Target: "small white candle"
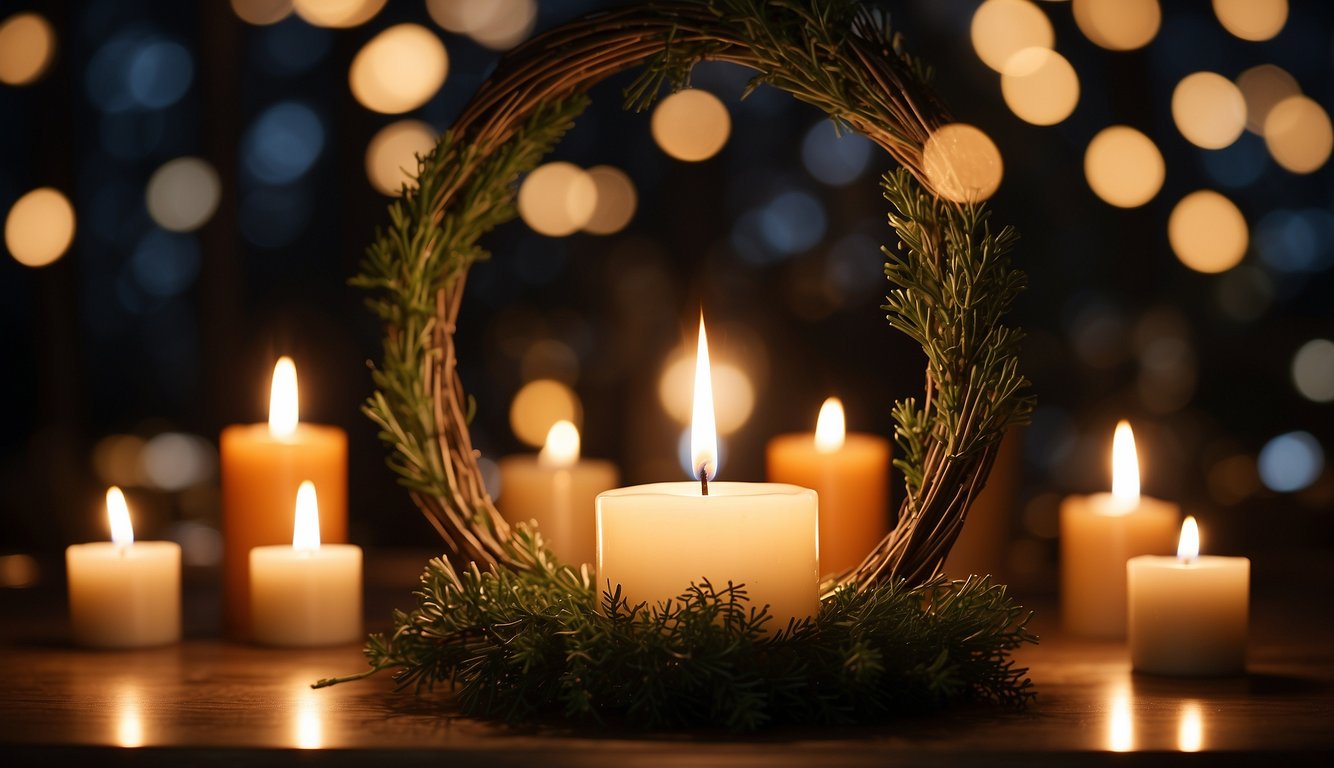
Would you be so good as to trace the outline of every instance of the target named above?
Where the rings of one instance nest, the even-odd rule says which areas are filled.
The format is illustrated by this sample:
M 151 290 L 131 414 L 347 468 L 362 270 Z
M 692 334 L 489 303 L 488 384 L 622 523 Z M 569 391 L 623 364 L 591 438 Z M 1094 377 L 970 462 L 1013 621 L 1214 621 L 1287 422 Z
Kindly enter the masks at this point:
M 258 546 L 250 551 L 250 583 L 252 634 L 257 643 L 286 646 L 315 646 L 340 644 L 360 639 L 362 632 L 362 553 L 360 547 L 345 544 L 321 545 L 318 515 L 318 504 L 314 485 L 307 480 L 298 488 L 292 545 Z
M 1134 670 L 1154 674 L 1188 676 L 1219 676 L 1244 673 L 1248 621 L 1250 560 L 1243 557 L 1199 556 L 1199 532 L 1194 517 L 1187 517 L 1182 527 L 1177 557 L 1141 556 L 1129 559 L 1126 574 L 1129 603 L 1129 640 Z
M 106 502 L 112 541 L 72 545 L 66 551 L 70 614 L 74 640 L 81 645 L 105 648 L 128 648 L 161 645 L 179 641 L 181 635 L 180 578 L 181 549 L 176 543 L 161 541 L 135 542 L 127 505 L 120 489 L 113 486 L 107 491 Z

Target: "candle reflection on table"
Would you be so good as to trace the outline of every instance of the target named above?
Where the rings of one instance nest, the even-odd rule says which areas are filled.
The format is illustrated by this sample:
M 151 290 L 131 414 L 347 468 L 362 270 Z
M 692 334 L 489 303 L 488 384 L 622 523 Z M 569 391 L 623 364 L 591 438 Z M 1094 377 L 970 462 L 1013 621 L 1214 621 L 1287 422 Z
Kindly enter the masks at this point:
M 1122 684 L 1114 687 L 1111 697 L 1109 710 L 1108 743 L 1108 750 L 1116 752 L 1125 752 L 1132 751 L 1135 747 L 1135 740 L 1133 716 L 1131 701 L 1131 692 L 1128 684 Z
M 141 711 L 141 695 L 138 687 L 129 683 L 123 683 L 118 690 L 116 700 L 116 727 L 115 742 L 119 747 L 134 748 L 143 746 L 145 742 Z
M 304 685 L 297 693 L 294 707 L 293 736 L 294 745 L 300 749 L 319 749 L 324 746 L 323 731 L 323 708 L 317 692 Z
M 1191 700 L 1182 704 L 1178 728 L 1178 750 L 1184 752 L 1197 752 L 1202 750 L 1204 741 L 1202 708 L 1199 702 Z

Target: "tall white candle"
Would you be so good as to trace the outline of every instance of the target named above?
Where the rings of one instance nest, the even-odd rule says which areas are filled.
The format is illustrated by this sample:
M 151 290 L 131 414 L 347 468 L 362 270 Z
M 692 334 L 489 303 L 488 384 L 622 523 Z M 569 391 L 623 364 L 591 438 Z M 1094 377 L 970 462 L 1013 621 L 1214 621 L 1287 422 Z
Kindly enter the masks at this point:
M 73 545 L 67 548 L 66 557 L 71 622 L 74 640 L 81 645 L 106 648 L 146 647 L 177 642 L 181 637 L 180 578 L 181 549 L 176 543 L 161 541 L 135 542 L 128 509 L 122 490 L 113 486 L 106 493 L 106 507 L 113 541 Z

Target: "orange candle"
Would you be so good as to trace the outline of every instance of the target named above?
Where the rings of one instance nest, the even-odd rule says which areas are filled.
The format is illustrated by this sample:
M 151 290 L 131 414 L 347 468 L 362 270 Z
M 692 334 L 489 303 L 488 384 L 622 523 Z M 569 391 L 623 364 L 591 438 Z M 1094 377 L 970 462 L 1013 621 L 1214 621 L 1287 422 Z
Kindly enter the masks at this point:
M 813 488 L 819 495 L 819 560 L 826 573 L 835 573 L 858 565 L 888 530 L 888 485 L 890 450 L 889 441 L 876 435 L 845 432 L 844 414 L 841 401 L 829 397 L 821 408 L 815 433 L 781 435 L 772 439 L 767 446 L 767 476 L 770 481 Z
M 282 357 L 275 366 L 268 424 L 232 425 L 222 431 L 220 443 L 223 514 L 225 623 L 228 635 L 236 639 L 250 638 L 250 597 L 249 552 L 256 547 L 290 543 L 292 534 L 292 503 L 303 480 L 312 481 L 321 501 L 319 524 L 321 540 L 333 543 L 347 542 L 347 435 L 337 427 L 299 423 L 295 365 L 290 358 Z

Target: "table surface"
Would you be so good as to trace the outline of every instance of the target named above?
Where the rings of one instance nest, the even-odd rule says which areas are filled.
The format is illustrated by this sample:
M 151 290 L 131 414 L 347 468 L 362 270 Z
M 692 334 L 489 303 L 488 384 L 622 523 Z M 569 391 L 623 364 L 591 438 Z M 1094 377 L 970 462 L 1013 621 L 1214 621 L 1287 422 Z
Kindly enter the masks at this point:
M 672 765 L 984 765 L 1125 762 L 1127 751 L 1142 764 L 1189 762 L 1270 765 L 1334 763 L 1334 621 L 1329 600 L 1313 602 L 1281 588 L 1255 596 L 1247 676 L 1226 679 L 1172 679 L 1132 674 L 1124 644 L 1077 640 L 1061 634 L 1053 611 L 1040 607 L 1034 623 L 1043 641 L 1018 653 L 1038 688 L 1038 701 L 1023 713 L 968 708 L 869 728 L 790 730 L 741 738 L 724 732 L 644 733 L 538 726 L 519 728 L 457 716 L 447 691 L 423 696 L 394 692 L 388 675 L 317 691 L 308 687 L 317 678 L 364 669 L 359 645 L 309 650 L 269 649 L 217 639 L 213 620 L 219 605 L 215 588 L 187 587 L 187 641 L 175 646 L 135 651 L 94 651 L 72 647 L 67 638 L 59 583 L 26 590 L 0 589 L 0 763 L 14 764 L 227 762 L 361 765 L 375 759 L 438 765 Z M 382 587 L 369 587 L 368 606 L 403 605 L 423 559 L 399 555 L 380 568 Z M 372 614 L 371 629 L 383 628 L 386 611 Z

